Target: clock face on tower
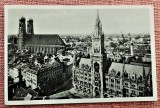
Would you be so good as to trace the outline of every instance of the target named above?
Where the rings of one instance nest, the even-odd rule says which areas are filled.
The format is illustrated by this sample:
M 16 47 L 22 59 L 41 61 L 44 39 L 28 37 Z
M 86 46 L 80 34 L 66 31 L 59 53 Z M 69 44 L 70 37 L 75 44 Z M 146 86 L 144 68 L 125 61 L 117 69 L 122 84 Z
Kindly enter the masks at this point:
M 94 48 L 93 46 L 94 50 L 93 48 L 94 52 L 95 53 L 99 53 L 100 51 L 100 47 L 98 43 L 94 43 Z

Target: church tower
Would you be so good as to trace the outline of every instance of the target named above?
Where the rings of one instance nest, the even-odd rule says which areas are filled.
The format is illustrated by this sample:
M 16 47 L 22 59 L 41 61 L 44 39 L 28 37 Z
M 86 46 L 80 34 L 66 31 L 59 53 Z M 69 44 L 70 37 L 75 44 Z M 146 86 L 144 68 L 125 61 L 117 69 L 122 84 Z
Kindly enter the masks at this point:
M 17 42 L 18 46 L 18 49 L 21 50 L 22 50 L 24 43 L 24 42 L 26 38 L 26 27 L 25 18 L 23 17 L 22 16 L 20 20 L 19 18 L 19 27 L 18 40 L 18 44 Z
M 91 71 L 92 77 L 93 93 L 93 97 L 99 97 L 103 98 L 103 89 L 104 91 L 103 82 L 103 74 L 104 68 L 103 64 L 104 52 L 104 34 L 102 30 L 102 25 L 99 17 L 99 13 L 97 9 L 97 16 L 94 29 L 94 33 L 92 37 L 92 49 L 91 60 L 92 66 Z
M 33 20 L 34 19 L 29 19 L 27 22 L 27 34 L 29 35 L 33 35 L 34 33 Z

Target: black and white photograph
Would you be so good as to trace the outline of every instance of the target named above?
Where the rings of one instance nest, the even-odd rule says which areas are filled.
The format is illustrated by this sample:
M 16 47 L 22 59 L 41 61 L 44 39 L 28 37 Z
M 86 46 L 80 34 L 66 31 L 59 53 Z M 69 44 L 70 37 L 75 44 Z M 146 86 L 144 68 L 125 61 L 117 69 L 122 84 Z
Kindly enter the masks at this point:
M 157 101 L 156 68 L 154 22 L 154 14 L 152 6 L 102 6 L 23 6 L 9 5 L 5 7 L 5 74 L 4 80 L 5 82 L 5 104 L 10 105 L 20 105 L 43 104 L 55 104 L 78 103 L 114 102 L 146 101 Z

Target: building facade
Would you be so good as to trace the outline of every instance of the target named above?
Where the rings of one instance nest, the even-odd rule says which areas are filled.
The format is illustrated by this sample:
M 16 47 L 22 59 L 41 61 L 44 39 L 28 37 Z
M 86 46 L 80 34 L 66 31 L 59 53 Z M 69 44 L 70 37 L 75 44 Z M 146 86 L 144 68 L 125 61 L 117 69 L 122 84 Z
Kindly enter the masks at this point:
M 30 88 L 35 89 L 37 88 L 41 90 L 42 94 L 46 94 L 51 91 L 56 89 L 66 81 L 65 79 L 64 81 L 63 74 L 64 74 L 63 65 L 61 63 L 55 62 L 52 64 L 45 64 L 40 67 L 40 68 L 34 67 L 26 68 L 28 69 L 24 70 L 26 72 L 22 72 L 26 74 L 25 75 L 26 86 L 28 87 L 32 87 Z
M 109 98 L 116 97 L 138 97 L 151 96 L 152 94 L 152 89 L 151 91 L 152 86 L 151 69 L 149 66 L 138 65 L 126 64 L 117 63 L 113 62 L 110 68 L 108 73 L 106 74 L 105 75 L 105 79 L 106 87 L 105 94 L 104 92 L 105 97 L 111 97 Z

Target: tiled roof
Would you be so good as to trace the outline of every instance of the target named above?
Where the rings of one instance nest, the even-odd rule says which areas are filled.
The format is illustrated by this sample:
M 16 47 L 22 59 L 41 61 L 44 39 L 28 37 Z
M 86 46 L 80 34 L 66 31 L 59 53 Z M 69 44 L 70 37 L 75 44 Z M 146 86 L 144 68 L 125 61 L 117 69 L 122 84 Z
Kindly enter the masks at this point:
M 136 73 L 137 77 L 142 76 L 143 76 L 143 65 L 139 66 L 141 65 L 139 65 L 125 64 L 125 65 L 121 63 L 112 62 L 112 63 L 109 69 L 109 71 L 110 73 L 112 69 L 116 71 L 115 75 L 118 71 L 121 73 L 122 76 L 123 72 L 123 66 L 124 68 L 124 72 L 125 70 L 128 74 L 132 75 Z M 150 71 L 150 67 L 146 66 L 144 66 L 145 74 L 147 75 Z
M 21 87 L 19 88 L 18 88 L 16 93 L 15 96 L 16 97 L 26 97 L 28 93 L 29 94 L 33 96 L 33 97 L 38 95 L 39 94 L 30 88 L 27 89 L 27 90 Z
M 91 59 L 89 58 L 81 58 L 80 63 L 81 64 L 86 64 L 90 66 L 91 66 Z
M 111 67 L 110 65 L 109 72 L 112 72 L 110 71 L 115 70 L 116 73 L 115 74 L 116 76 L 117 72 L 120 72 L 122 76 L 123 70 L 123 66 L 125 66 L 121 63 L 112 62 Z
M 134 65 L 126 64 L 125 67 L 125 71 L 131 75 L 134 75 L 132 74 L 136 73 L 138 77 L 141 76 L 143 76 L 143 68 L 144 68 L 146 76 L 149 72 L 150 71 L 150 67 L 144 67 L 146 66 L 142 67 L 144 66 Z
M 42 66 L 41 70 L 46 69 L 50 67 L 57 67 L 62 66 L 62 64 L 58 62 L 55 61 L 54 63 L 50 64 L 46 64 L 42 65 Z
M 26 47 L 28 45 L 60 45 L 65 46 L 65 44 L 61 38 L 60 39 L 59 35 L 55 34 L 54 35 L 46 34 L 37 34 L 35 35 L 34 35 L 28 38 L 25 43 Z
M 28 88 L 26 92 L 27 92 L 28 95 L 28 93 L 34 97 L 38 95 L 38 93 L 30 88 Z

